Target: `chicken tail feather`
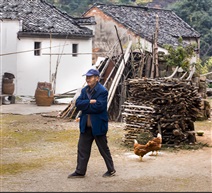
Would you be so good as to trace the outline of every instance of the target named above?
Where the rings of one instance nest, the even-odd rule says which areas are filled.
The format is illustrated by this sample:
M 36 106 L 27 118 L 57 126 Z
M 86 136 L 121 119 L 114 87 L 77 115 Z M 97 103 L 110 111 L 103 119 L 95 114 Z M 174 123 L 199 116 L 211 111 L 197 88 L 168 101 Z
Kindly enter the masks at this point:
M 158 137 L 160 139 L 160 143 L 162 143 L 162 136 L 159 132 L 157 135 L 157 139 Z
M 134 144 L 138 144 L 138 142 L 135 138 L 134 140 Z

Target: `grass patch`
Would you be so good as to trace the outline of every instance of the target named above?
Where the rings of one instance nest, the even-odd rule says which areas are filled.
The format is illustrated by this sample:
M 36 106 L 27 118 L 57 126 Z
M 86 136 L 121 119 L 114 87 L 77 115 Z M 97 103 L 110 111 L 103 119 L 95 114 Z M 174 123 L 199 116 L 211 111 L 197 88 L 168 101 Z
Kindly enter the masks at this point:
M 20 162 L 16 163 L 2 164 L 1 165 L 1 172 L 0 170 L 1 175 L 11 174 L 12 175 L 25 171 L 32 170 L 36 168 L 42 167 L 42 163 L 40 162 L 23 163 L 18 163 Z
M 49 162 L 61 160 L 64 158 L 56 157 L 51 156 L 53 157 L 48 157 L 44 158 L 44 157 L 37 159 L 32 159 L 24 161 L 26 162 L 21 162 L 5 163 L 1 163 L 1 167 L 0 172 L 1 175 L 8 175 L 8 174 L 12 175 L 20 173 L 26 171 L 28 171 L 41 168 L 46 164 L 51 163 Z
M 73 133 L 71 134 L 69 130 L 55 131 L 48 130 L 50 131 L 38 130 L 28 130 L 24 129 L 20 130 L 12 130 L 6 129 L 1 132 L 1 148 L 5 148 L 20 147 L 27 145 L 25 144 L 36 143 L 51 142 L 61 142 L 61 141 L 65 142 L 69 142 L 70 140 L 71 135 L 73 136 L 73 135 L 76 136 L 77 135 L 77 131 L 70 131 Z
M 59 121 L 54 119 L 49 119 L 51 120 L 46 119 L 40 120 L 39 116 L 35 116 L 34 120 L 31 116 L 11 115 L 7 114 L 2 116 L 1 129 L 1 139 L 0 144 L 1 148 L 25 147 L 28 145 L 36 143 L 41 144 L 47 142 L 61 142 L 66 143 L 72 142 L 71 138 L 73 139 L 77 139 L 79 134 L 79 132 L 78 128 L 74 129 L 62 129 L 64 128 L 60 126 L 63 124 Z M 33 120 L 33 125 L 32 123 Z M 54 124 L 51 123 L 53 122 Z
M 68 158 L 69 155 L 72 154 L 71 149 L 73 152 L 73 154 L 76 153 L 77 142 L 79 131 L 78 127 L 76 128 L 67 127 L 62 121 L 55 119 L 48 119 L 37 116 L 22 116 L 6 114 L 3 114 L 1 118 L 1 136 L 0 141 L 1 155 L 1 166 L 0 171 L 1 175 L 5 175 L 16 174 L 23 172 L 40 168 L 47 164 L 53 163 L 57 161 L 64 162 L 64 156 Z

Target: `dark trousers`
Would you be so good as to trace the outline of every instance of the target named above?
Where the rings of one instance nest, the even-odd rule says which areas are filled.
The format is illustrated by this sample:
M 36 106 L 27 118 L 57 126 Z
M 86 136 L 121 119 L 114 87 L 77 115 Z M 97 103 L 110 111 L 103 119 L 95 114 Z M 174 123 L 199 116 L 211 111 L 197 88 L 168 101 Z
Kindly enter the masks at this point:
M 95 141 L 99 151 L 105 162 L 107 169 L 109 172 L 114 171 L 114 166 L 111 154 L 109 148 L 107 144 L 107 139 L 106 135 L 97 136 L 93 136 L 92 133 L 92 128 L 87 127 L 85 133 L 81 133 L 79 138 L 78 145 L 78 146 L 77 165 L 76 170 L 77 173 L 85 175 L 86 173 L 88 162 L 90 157 L 92 144 L 95 139 Z

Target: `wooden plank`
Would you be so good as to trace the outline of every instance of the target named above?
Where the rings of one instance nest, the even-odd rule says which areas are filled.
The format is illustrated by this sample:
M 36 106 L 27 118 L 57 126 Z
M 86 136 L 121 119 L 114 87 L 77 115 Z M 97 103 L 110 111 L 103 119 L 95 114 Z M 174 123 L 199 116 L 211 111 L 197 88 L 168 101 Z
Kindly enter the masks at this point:
M 121 77 L 125 67 L 125 65 L 124 61 L 127 61 L 130 55 L 130 50 L 132 43 L 132 41 L 130 41 L 127 48 L 125 53 L 124 58 L 121 62 L 119 67 L 117 71 L 113 81 L 109 90 L 108 100 L 108 104 L 107 108 L 109 109 L 111 103 L 115 93 L 116 89 Z

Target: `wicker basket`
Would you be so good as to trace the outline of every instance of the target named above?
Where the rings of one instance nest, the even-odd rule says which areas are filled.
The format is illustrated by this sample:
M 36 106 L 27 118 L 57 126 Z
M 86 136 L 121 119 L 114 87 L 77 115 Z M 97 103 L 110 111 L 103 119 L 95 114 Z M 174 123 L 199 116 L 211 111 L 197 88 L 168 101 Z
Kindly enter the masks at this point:
M 42 87 L 42 89 L 38 86 L 35 92 L 35 100 L 37 105 L 40 106 L 51 106 L 53 102 L 54 98 L 53 90 L 50 90 L 52 89 Z
M 47 89 L 52 90 L 52 84 L 47 82 L 38 82 L 37 87 L 38 88 L 43 89 Z

